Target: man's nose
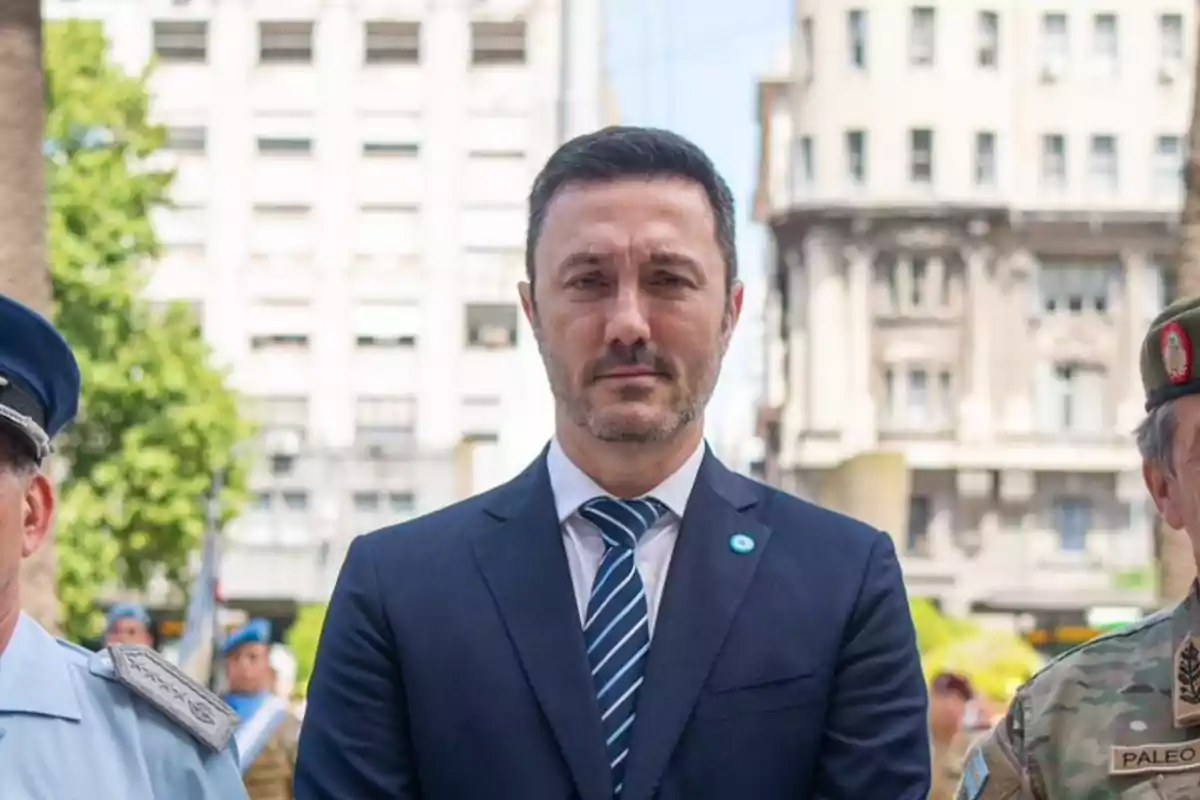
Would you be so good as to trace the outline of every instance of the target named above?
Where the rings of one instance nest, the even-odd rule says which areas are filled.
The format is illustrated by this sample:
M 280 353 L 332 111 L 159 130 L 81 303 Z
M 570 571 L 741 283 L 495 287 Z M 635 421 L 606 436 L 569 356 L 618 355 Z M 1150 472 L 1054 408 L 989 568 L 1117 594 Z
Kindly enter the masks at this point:
M 647 311 L 644 305 L 644 298 L 636 285 L 620 287 L 614 298 L 609 310 L 606 332 L 606 339 L 611 342 L 617 342 L 630 346 L 649 339 L 650 333 Z

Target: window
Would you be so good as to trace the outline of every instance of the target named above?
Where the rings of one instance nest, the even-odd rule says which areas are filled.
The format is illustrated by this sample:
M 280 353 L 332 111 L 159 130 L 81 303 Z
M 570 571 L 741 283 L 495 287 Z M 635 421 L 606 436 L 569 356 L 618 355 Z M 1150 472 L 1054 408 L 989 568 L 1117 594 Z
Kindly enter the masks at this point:
M 928 259 L 923 256 L 913 256 L 910 261 L 910 273 L 911 277 L 910 292 L 910 306 L 914 308 L 922 308 L 927 302 L 927 287 L 929 279 Z
M 278 333 L 276 334 L 256 334 L 251 337 L 251 349 L 256 351 L 271 350 L 307 351 L 309 344 L 309 338 L 307 334 Z
M 502 424 L 502 402 L 500 396 L 490 395 L 471 395 L 462 398 L 460 408 L 461 429 L 465 440 L 478 442 L 498 440 L 498 432 Z
M 1141 273 L 1142 281 L 1143 302 L 1142 315 L 1144 324 L 1148 324 L 1165 306 L 1177 298 L 1178 284 L 1178 275 L 1176 269 L 1170 264 L 1168 259 L 1157 258 Z
M 1047 134 L 1042 137 L 1041 174 L 1041 181 L 1044 188 L 1053 189 L 1060 189 L 1065 188 L 1067 181 L 1067 169 L 1065 137 L 1060 134 Z
M 977 64 L 981 68 L 997 69 L 999 61 L 999 14 L 991 11 L 980 11 L 978 17 L 978 31 Z
M 931 555 L 929 537 L 929 531 L 932 515 L 932 505 L 930 497 L 923 495 L 911 495 L 909 499 L 906 544 L 906 550 L 907 554 L 920 557 L 927 557 Z
M 1177 136 L 1166 135 L 1156 137 L 1155 144 L 1152 183 L 1155 195 L 1177 197 L 1182 189 L 1182 170 L 1183 166 L 1181 138 Z
M 867 65 L 867 20 L 866 11 L 859 9 L 853 9 L 847 12 L 848 38 L 849 57 L 851 66 L 860 69 L 865 69 Z
M 1072 314 L 1089 313 L 1103 314 L 1108 313 L 1110 288 L 1117 281 L 1120 274 L 1120 264 L 1106 262 L 1094 263 L 1077 263 L 1047 260 L 1040 264 L 1038 270 L 1038 288 L 1042 310 L 1048 314 L 1068 313 Z
M 208 24 L 204 21 L 155 21 L 152 28 L 153 48 L 157 59 L 165 64 L 198 64 L 205 63 L 207 58 L 207 42 Z
M 495 65 L 520 65 L 526 63 L 526 24 L 523 20 L 511 22 L 472 22 L 471 27 L 471 63 L 476 66 Z
M 256 141 L 258 154 L 263 155 L 305 155 L 310 154 L 313 148 L 312 139 L 299 137 L 259 137 Z
M 931 66 L 935 63 L 936 49 L 936 22 L 935 9 L 930 7 L 916 7 L 911 9 L 909 41 L 909 64 L 915 66 Z
M 1061 13 L 1045 13 L 1042 18 L 1042 60 L 1044 77 L 1055 79 L 1062 76 L 1065 72 L 1069 56 L 1068 24 L 1066 15 Z
M 1184 58 L 1183 20 L 1180 14 L 1162 14 L 1159 18 L 1159 53 L 1160 67 L 1169 70 L 1177 70 L 1182 66 Z
M 415 445 L 415 430 L 417 414 L 417 399 L 410 396 L 366 396 L 357 398 L 355 413 L 355 445 L 366 451 L 369 458 L 382 458 L 409 454 Z
M 1059 547 L 1063 552 L 1080 553 L 1087 551 L 1087 538 L 1092 525 L 1092 510 L 1090 502 L 1085 499 L 1069 498 L 1060 498 L 1055 501 L 1052 514 L 1054 526 L 1059 538 Z
M 797 183 L 801 186 L 809 186 L 815 181 L 814 145 L 812 137 L 807 135 L 800 138 L 798 145 L 799 157 L 796 165 Z
M 384 300 L 365 300 L 356 303 L 351 311 L 356 348 L 360 349 L 389 350 L 412 348 L 416 345 L 421 322 L 421 309 L 418 303 Z
M 899 415 L 898 400 L 898 393 L 896 383 L 896 373 L 893 368 L 889 367 L 884 370 L 884 392 L 885 402 L 884 407 L 890 420 L 894 422 Z
M 259 440 L 264 454 L 267 458 L 269 472 L 275 476 L 286 476 L 293 472 L 296 460 L 302 454 L 308 438 L 309 422 L 309 400 L 306 396 L 274 395 L 259 398 L 254 405 L 256 421 L 259 425 Z
M 1091 137 L 1089 161 L 1089 177 L 1093 189 L 1107 193 L 1112 193 L 1117 190 L 1119 182 L 1119 167 L 1116 137 L 1111 135 L 1095 135 Z
M 352 497 L 352 502 L 354 509 L 357 513 L 369 515 L 384 513 L 403 515 L 411 515 L 415 510 L 415 496 L 412 492 L 402 491 L 381 492 L 368 490 L 353 492 Z
M 415 256 L 419 251 L 422 237 L 420 208 L 406 205 L 364 205 L 359 207 L 355 220 L 356 231 L 354 235 L 354 241 L 360 255 Z
M 867 170 L 866 153 L 866 133 L 860 130 L 853 130 L 846 133 L 847 170 L 851 182 L 856 185 L 863 185 L 866 181 Z
M 948 427 L 953 423 L 957 403 L 953 383 L 953 375 L 951 371 L 943 369 L 938 374 L 938 391 L 940 403 L 941 421 Z
M 1160 302 L 1159 308 L 1150 315 L 1152 317 L 1165 306 L 1179 299 L 1179 271 L 1173 266 L 1164 264 L 1159 266 L 1156 271 L 1157 275 L 1158 295 Z
M 923 428 L 929 421 L 930 402 L 928 373 L 924 369 L 914 368 L 909 371 L 907 376 L 905 421 L 911 428 Z
M 976 132 L 974 152 L 974 177 L 975 185 L 979 187 L 994 187 L 997 181 L 996 170 L 996 135 L 992 132 Z
M 1113 14 L 1096 14 L 1093 21 L 1093 57 L 1094 67 L 1097 75 L 1105 77 L 1115 77 L 1119 70 L 1119 41 L 1117 17 Z
M 471 304 L 466 306 L 466 338 L 468 346 L 487 349 L 506 349 L 516 346 L 518 319 L 518 310 L 514 304 Z
M 166 129 L 167 142 L 166 146 L 169 150 L 183 154 L 203 155 L 206 149 L 206 129 L 202 126 L 173 126 Z
M 260 22 L 259 27 L 259 60 L 261 64 L 306 64 L 313 62 L 313 38 L 314 24 L 310 22 Z
M 303 490 L 288 490 L 281 493 L 281 497 L 286 511 L 294 513 L 308 511 L 310 504 L 309 499 L 309 493 Z
M 420 36 L 421 30 L 419 22 L 382 21 L 369 21 L 364 24 L 364 63 L 368 65 L 407 64 L 418 64 L 420 59 Z
M 933 179 L 933 132 L 928 129 L 912 129 L 910 133 L 910 177 L 913 183 L 930 184 Z
M 379 512 L 381 503 L 381 498 L 378 492 L 355 492 L 352 496 L 352 503 L 356 513 L 367 514 L 374 514 Z
M 394 157 L 415 157 L 419 155 L 420 149 L 419 144 L 408 142 L 369 141 L 362 144 L 362 156 L 367 157 L 379 158 Z
M 801 21 L 802 64 L 804 76 L 811 79 L 815 72 L 815 54 L 814 23 L 811 17 L 806 17 Z
M 1051 375 L 1050 393 L 1047 399 L 1049 416 L 1048 432 L 1074 434 L 1080 433 L 1089 434 L 1101 433 L 1103 427 L 1104 373 L 1102 369 L 1090 365 L 1076 364 L 1060 364 L 1055 366 Z

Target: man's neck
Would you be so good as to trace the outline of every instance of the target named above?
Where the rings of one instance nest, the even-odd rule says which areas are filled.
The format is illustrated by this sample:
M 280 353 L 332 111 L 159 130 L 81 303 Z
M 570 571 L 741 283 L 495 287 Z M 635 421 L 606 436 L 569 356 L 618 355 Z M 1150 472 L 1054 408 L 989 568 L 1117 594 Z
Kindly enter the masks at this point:
M 0 657 L 2 657 L 15 631 L 15 628 L 20 617 L 20 604 L 14 593 L 11 597 L 0 596 Z
M 585 430 L 570 423 L 559 422 L 556 426 L 556 437 L 568 458 L 603 489 L 615 497 L 628 498 L 640 496 L 652 491 L 683 466 L 703 440 L 702 421 L 697 420 L 669 441 L 650 444 L 639 442 L 608 442 L 595 439 Z

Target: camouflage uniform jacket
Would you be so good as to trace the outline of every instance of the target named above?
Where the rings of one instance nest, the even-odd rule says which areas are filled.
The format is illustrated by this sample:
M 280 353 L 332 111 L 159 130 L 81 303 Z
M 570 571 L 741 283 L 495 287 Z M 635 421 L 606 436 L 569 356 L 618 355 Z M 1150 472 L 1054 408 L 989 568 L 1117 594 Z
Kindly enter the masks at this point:
M 1200 800 L 1200 604 L 1194 591 L 1180 606 L 1151 616 L 1129 628 L 1103 636 L 1075 648 L 1044 668 L 1019 690 L 1005 718 L 973 748 L 966 761 L 956 800 Z
M 244 783 L 250 800 L 294 800 L 292 790 L 300 727 L 298 719 L 289 714 L 279 725 L 258 756 L 244 774 Z

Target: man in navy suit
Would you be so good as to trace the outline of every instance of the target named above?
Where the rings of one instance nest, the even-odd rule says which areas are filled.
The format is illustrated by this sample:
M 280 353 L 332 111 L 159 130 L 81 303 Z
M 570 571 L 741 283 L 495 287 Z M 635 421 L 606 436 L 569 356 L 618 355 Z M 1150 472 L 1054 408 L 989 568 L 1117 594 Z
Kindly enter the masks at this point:
M 352 544 L 331 601 L 309 690 L 295 782 L 296 800 L 568 800 L 801 800 L 924 800 L 929 787 L 927 698 L 898 561 L 889 535 L 731 473 L 703 444 L 703 413 L 742 307 L 731 192 L 704 153 L 687 140 L 665 131 L 622 126 L 570 140 L 552 156 L 532 186 L 522 304 L 537 338 L 556 401 L 556 433 L 543 455 L 510 483 L 420 519 L 360 537 Z

